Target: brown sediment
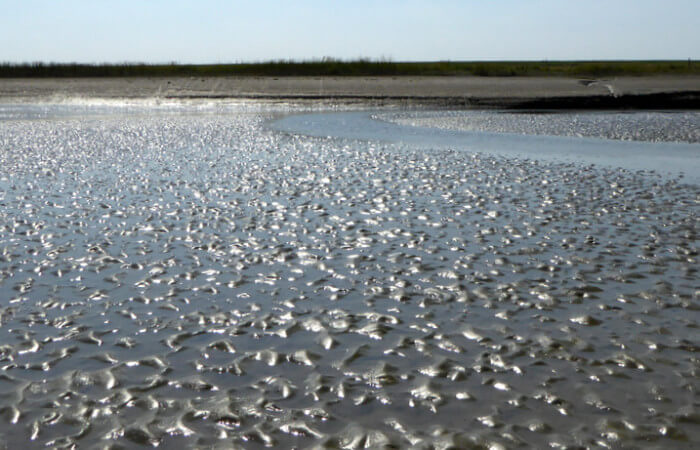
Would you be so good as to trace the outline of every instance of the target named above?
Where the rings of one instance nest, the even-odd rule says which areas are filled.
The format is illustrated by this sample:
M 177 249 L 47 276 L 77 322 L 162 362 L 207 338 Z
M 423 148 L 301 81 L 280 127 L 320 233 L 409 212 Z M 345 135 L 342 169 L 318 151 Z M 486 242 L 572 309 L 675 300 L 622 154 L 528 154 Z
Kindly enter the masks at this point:
M 141 99 L 145 98 L 226 100 L 245 99 L 276 101 L 293 101 L 386 104 L 459 108 L 591 109 L 700 109 L 700 76 L 669 76 L 623 77 L 596 80 L 558 77 L 507 77 L 436 76 L 428 77 L 196 77 L 10 79 L 0 79 L 0 102 L 20 102 L 70 98 Z

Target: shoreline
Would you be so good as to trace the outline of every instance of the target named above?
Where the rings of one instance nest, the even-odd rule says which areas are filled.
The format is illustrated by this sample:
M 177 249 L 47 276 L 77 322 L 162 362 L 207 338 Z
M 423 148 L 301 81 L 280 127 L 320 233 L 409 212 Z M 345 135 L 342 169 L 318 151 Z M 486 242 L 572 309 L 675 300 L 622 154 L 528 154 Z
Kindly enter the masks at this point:
M 700 76 L 668 76 L 620 77 L 609 79 L 580 79 L 560 77 L 515 77 L 425 76 L 421 77 L 168 77 L 120 78 L 18 78 L 0 79 L 0 103 L 25 102 L 41 102 L 71 99 L 146 99 L 183 100 L 253 100 L 277 102 L 283 101 L 350 104 L 366 104 L 374 106 L 399 106 L 468 109 L 595 110 L 629 109 L 634 110 L 656 109 L 681 110 L 700 110 Z
M 622 95 L 618 96 L 581 96 L 520 98 L 508 97 L 477 97 L 421 96 L 384 96 L 352 95 L 267 95 L 261 94 L 164 96 L 165 100 L 249 100 L 315 102 L 333 102 L 343 104 L 351 104 L 366 103 L 372 105 L 398 105 L 464 109 L 550 110 L 700 110 L 700 91 L 686 91 L 682 92 Z

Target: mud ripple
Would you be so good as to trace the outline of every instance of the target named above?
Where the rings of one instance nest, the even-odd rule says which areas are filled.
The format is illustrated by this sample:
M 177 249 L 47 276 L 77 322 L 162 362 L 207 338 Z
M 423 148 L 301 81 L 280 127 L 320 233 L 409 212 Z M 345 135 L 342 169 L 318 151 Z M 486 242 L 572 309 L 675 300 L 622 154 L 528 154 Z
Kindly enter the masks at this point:
M 673 447 L 692 447 L 700 441 L 698 382 L 698 186 L 650 173 L 363 141 L 303 137 L 271 131 L 262 125 L 272 113 L 170 114 L 159 111 L 153 114 L 0 121 L 0 442 L 31 447 L 230 447 L 311 446 L 352 448 Z

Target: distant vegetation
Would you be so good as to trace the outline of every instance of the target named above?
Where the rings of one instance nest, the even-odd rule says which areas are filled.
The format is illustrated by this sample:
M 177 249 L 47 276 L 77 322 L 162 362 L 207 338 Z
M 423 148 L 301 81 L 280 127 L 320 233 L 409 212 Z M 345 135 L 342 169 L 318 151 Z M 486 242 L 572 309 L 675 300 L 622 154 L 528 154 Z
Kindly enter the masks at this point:
M 45 77 L 161 77 L 184 76 L 208 77 L 217 76 L 433 76 L 549 76 L 582 77 L 634 76 L 651 75 L 700 75 L 700 64 L 695 61 L 592 61 L 570 62 L 559 61 L 525 62 L 408 62 L 374 61 L 367 59 L 347 61 L 325 58 L 323 60 L 303 61 L 277 61 L 253 63 L 199 65 L 177 64 L 68 64 L 46 63 L 16 64 L 5 63 L 0 65 L 0 78 Z

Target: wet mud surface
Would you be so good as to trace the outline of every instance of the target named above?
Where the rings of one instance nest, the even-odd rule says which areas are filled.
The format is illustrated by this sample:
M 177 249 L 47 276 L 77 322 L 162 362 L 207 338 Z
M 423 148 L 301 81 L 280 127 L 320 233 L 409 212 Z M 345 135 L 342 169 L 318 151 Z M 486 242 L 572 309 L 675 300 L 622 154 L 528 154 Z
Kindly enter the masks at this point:
M 700 441 L 697 212 L 700 188 L 675 177 L 580 164 L 548 162 L 451 149 L 282 133 L 265 126 L 272 112 L 172 113 L 145 111 L 141 114 L 0 120 L 0 440 L 7 448 L 185 446 L 213 448 L 283 446 L 345 448 L 692 447 Z

